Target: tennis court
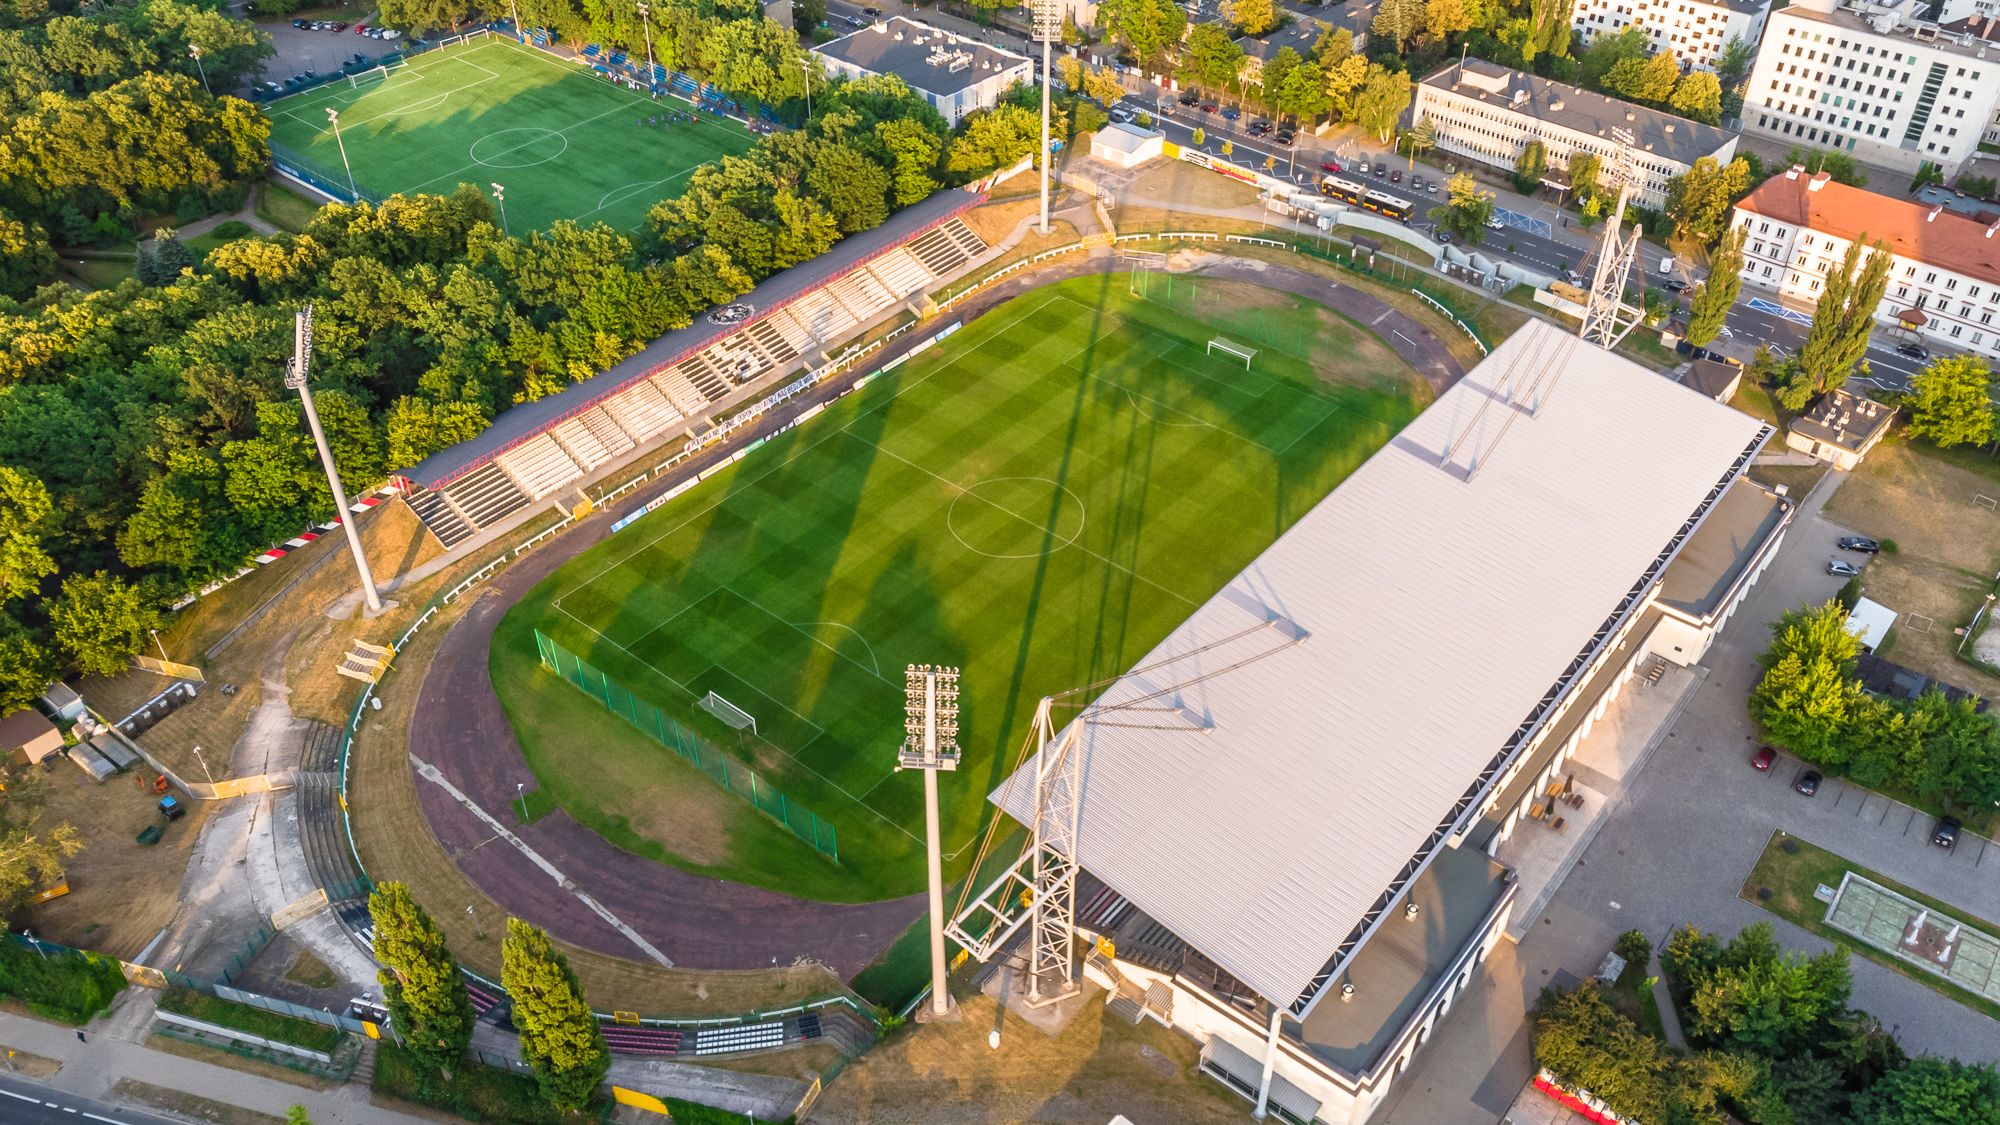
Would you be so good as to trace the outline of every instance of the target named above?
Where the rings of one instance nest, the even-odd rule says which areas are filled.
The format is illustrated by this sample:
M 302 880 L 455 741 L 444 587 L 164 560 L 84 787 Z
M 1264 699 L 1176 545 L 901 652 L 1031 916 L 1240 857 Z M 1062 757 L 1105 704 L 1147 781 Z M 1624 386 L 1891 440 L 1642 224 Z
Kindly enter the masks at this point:
M 603 78 L 584 67 L 498 35 L 480 35 L 460 44 L 416 55 L 403 64 L 334 82 L 267 105 L 277 158 L 337 187 L 351 179 L 361 195 L 379 199 L 395 193 L 449 193 L 463 181 L 491 194 L 491 184 L 502 184 L 508 228 L 518 234 L 566 219 L 635 231 L 653 203 L 678 193 L 680 184 L 696 167 L 748 149 L 754 138 L 740 122 L 703 112 L 677 97 L 655 97 Z M 338 111 L 338 138 L 327 110 Z

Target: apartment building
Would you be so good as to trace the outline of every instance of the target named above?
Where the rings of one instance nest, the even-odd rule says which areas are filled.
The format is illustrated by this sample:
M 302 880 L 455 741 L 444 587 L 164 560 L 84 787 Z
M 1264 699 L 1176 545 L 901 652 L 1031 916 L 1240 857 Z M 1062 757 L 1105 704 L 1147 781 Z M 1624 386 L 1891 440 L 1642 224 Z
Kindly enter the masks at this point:
M 1796 167 L 1767 181 L 1736 205 L 1734 225 L 1746 229 L 1744 282 L 1808 304 L 1817 303 L 1827 271 L 1837 267 L 1855 239 L 1887 244 L 1893 256 L 1887 291 L 1875 313 L 1876 322 L 1922 342 L 2000 357 L 2000 221 L 1983 222 L 1943 208 L 1879 195 L 1833 182 L 1826 173 L 1811 175 Z
M 1712 156 L 1724 164 L 1734 157 L 1737 134 L 1474 58 L 1447 65 L 1418 84 L 1411 119 L 1429 118 L 1435 128 L 1438 150 L 1509 170 L 1529 139 L 1542 140 L 1550 168 L 1564 168 L 1575 152 L 1594 152 L 1609 165 L 1617 158 L 1620 130 L 1631 134 L 1639 180 L 1634 192 L 1639 202 L 1654 208 L 1663 206 L 1669 180 L 1686 172 L 1699 157 Z
M 993 107 L 1002 93 L 1015 82 L 1032 82 L 1035 71 L 1031 59 L 913 20 L 895 16 L 815 48 L 830 77 L 859 78 L 875 74 L 895 74 L 942 114 L 948 124 L 955 127 L 969 112 Z
M 1630 26 L 1644 30 L 1654 51 L 1671 51 L 1686 67 L 1713 70 L 1718 57 L 1731 39 L 1738 39 L 1754 50 L 1763 32 L 1770 0 L 1576 0 L 1571 19 L 1578 39 L 1586 44 L 1601 34 L 1615 34 Z
M 1927 9 L 1926 0 L 1801 0 L 1770 14 L 1746 93 L 1742 122 L 1746 131 L 1806 147 L 1840 149 L 1864 162 L 1913 173 L 1925 160 L 1939 164 L 1947 177 L 1955 176 L 1994 122 L 2000 95 L 2000 47 L 1966 31 L 1953 32 L 1916 14 Z

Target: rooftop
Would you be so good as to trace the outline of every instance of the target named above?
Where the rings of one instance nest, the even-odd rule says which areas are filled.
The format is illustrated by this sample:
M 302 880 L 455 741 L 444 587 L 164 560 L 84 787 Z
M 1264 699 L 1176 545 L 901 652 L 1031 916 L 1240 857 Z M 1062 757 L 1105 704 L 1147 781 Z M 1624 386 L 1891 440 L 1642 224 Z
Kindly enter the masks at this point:
M 1790 520 L 1792 503 L 1748 477 L 1736 480 L 1711 509 L 1707 518 L 1691 537 L 1661 580 L 1656 599 L 1664 606 L 1686 616 L 1704 620 L 1725 603 L 1731 590 L 1755 561 L 1766 542 Z
M 1929 184 L 1924 186 L 1912 195 L 1911 202 L 1923 207 L 1943 206 L 1946 210 L 1988 225 L 2000 217 L 2000 205 L 1937 184 Z
M 1078 718 L 1084 807 L 1077 858 L 1090 871 L 1261 996 L 1305 1014 L 1388 911 L 1581 678 L 1617 623 L 1642 610 L 1653 582 L 1769 433 L 1761 423 L 1586 344 L 1548 322 L 1531 321 L 1450 389 L 1105 692 Z M 1019 821 L 1032 819 L 1033 784 L 1020 782 L 993 795 Z M 1118 722 L 1116 710 L 1145 706 L 1148 722 Z M 1638 462 L 1645 474 L 1612 471 Z
M 1859 238 L 1886 243 L 1894 254 L 1979 280 L 2000 284 L 2000 224 L 1989 225 L 1944 208 L 1881 195 L 1838 183 L 1824 173 L 1810 175 L 1796 167 L 1765 181 L 1735 206 L 1740 210 L 1851 241 Z
M 11 750 L 23 747 L 57 733 L 57 729 L 52 722 L 38 711 L 30 707 L 15 711 L 0 718 L 0 750 Z
M 1818 23 L 1860 35 L 1888 37 L 1972 59 L 1987 45 L 1976 32 L 1947 31 L 1935 23 L 1911 15 L 1928 7 L 1927 0 L 1905 0 L 1900 5 L 1870 0 L 1865 14 L 1853 0 L 1846 1 L 1832 11 L 1822 11 L 1797 2 L 1772 12 L 1772 16 Z
M 1719 401 L 1725 401 L 1744 375 L 1744 367 L 1714 359 L 1696 359 L 1688 365 L 1678 380 L 1682 385 Z
M 1422 80 L 1422 85 L 1476 99 L 1487 105 L 1545 121 L 1564 129 L 1611 140 L 1615 129 L 1631 130 L 1640 149 L 1680 164 L 1691 165 L 1698 157 L 1714 155 L 1736 136 L 1732 132 L 1477 59 L 1451 63 Z
M 1303 59 L 1312 59 L 1312 51 L 1322 34 L 1332 29 L 1330 25 L 1315 18 L 1300 18 L 1257 39 L 1245 35 L 1235 40 L 1247 57 L 1267 61 L 1285 47 L 1290 47 Z
M 1810 405 L 1807 413 L 1796 418 L 1790 424 L 1791 432 L 1806 438 L 1853 452 L 1862 451 L 1888 428 L 1896 412 L 1894 408 L 1840 388 L 1822 395 Z
M 938 95 L 951 95 L 1012 68 L 1030 65 L 1029 58 L 897 15 L 815 48 L 815 52 L 875 74 L 895 74 L 913 87 Z
M 1975 692 L 1934 678 L 1926 674 L 1885 660 L 1871 653 L 1862 653 L 1857 657 L 1856 674 L 1864 689 L 1874 694 L 1915 701 L 1928 691 L 1937 690 L 1949 700 L 1976 699 L 1980 710 L 1986 710 L 1989 702 Z

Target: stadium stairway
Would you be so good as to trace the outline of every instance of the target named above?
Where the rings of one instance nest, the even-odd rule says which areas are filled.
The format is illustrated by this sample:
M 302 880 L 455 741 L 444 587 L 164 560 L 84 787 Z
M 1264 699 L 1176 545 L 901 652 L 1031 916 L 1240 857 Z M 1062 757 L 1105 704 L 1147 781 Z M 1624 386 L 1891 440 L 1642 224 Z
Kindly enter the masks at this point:
M 448 551 L 474 534 L 474 528 L 446 500 L 442 494 L 413 486 L 404 495 L 404 499 L 423 524 L 433 533 Z
M 296 782 L 299 826 L 307 867 L 317 885 L 326 890 L 330 902 L 365 896 L 367 880 L 354 861 L 343 831 L 339 803 L 339 728 L 321 722 L 309 722 Z
M 443 489 L 443 494 L 457 512 L 475 531 L 493 523 L 527 506 L 530 498 L 501 468 L 497 462 L 490 462 Z

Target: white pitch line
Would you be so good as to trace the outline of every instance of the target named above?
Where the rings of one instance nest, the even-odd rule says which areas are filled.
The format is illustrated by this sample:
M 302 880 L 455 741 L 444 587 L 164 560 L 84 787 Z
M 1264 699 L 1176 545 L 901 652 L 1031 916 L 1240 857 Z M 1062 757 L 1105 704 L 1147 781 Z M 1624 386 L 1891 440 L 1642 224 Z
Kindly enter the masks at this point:
M 444 789 L 449 795 L 481 819 L 500 837 L 506 840 L 559 885 L 663 967 L 674 968 L 674 962 L 590 895 L 581 889 L 562 872 L 500 823 L 448 780 L 435 767 L 412 754 L 411 758 L 420 776 Z

